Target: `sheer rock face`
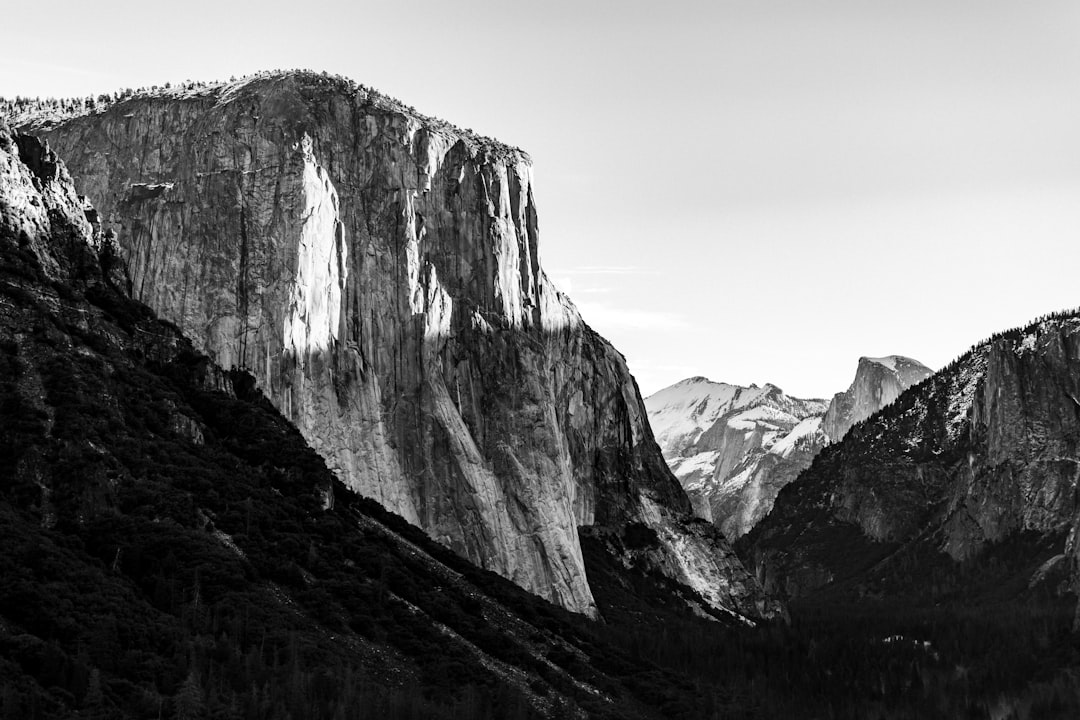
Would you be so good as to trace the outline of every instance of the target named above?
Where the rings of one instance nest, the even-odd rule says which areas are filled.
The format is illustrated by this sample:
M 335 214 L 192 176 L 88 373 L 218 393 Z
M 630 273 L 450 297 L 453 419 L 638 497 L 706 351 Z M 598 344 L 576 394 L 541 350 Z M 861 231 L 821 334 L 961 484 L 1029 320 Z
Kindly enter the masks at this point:
M 700 545 L 682 526 L 690 503 L 667 469 L 651 435 L 638 391 L 620 354 L 583 324 L 571 302 L 552 287 L 540 267 L 531 165 L 524 153 L 414 115 L 392 101 L 334 80 L 294 72 L 192 91 L 166 91 L 121 102 L 105 112 L 38 126 L 65 160 L 78 187 L 94 202 L 129 263 L 133 295 L 176 323 L 222 366 L 240 365 L 254 372 L 263 390 L 352 489 L 376 499 L 472 560 L 569 609 L 595 613 L 578 543 L 577 526 L 649 522 Z M 778 612 L 734 557 L 718 566 L 717 601 L 750 616 Z
M 1080 476 L 1080 317 L 1070 313 L 1001 335 L 977 347 L 955 363 L 901 396 L 894 404 L 849 432 L 843 441 L 824 450 L 798 482 L 781 491 L 772 513 L 740 543 L 765 583 L 792 596 L 809 594 L 834 580 L 857 578 L 900 548 L 920 546 L 958 560 L 974 557 L 988 547 L 1024 532 L 1047 538 L 1071 537 L 1067 549 L 1075 568 L 1078 513 L 1077 487 Z
M 931 370 L 917 361 L 903 356 L 894 355 L 881 358 L 860 357 L 855 378 L 848 390 L 834 396 L 822 421 L 822 427 L 831 442 L 839 442 L 855 423 L 861 422 L 891 403 L 904 391 L 932 374 Z

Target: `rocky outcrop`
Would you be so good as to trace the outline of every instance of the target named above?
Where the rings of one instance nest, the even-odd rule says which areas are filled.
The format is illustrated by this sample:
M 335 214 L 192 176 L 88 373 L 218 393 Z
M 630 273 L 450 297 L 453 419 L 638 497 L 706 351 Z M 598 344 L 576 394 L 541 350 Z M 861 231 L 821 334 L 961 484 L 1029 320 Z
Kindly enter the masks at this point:
M 1032 537 L 1041 542 L 1063 542 L 1066 535 L 1075 538 L 1078 519 L 1077 486 L 1080 475 L 1080 316 L 1068 312 L 992 338 L 903 395 L 883 411 L 851 429 L 843 441 L 824 450 L 798 482 L 781 491 L 771 515 L 741 541 L 740 548 L 769 586 L 793 596 L 807 595 L 832 582 L 858 583 L 868 593 L 896 557 L 945 557 L 952 563 L 973 559 L 990 548 Z M 913 586 L 929 582 L 925 573 L 909 580 Z M 1040 563 L 1032 556 L 1027 572 L 1032 575 Z M 1067 553 L 1076 555 L 1074 540 Z
M 94 201 L 129 265 L 133 294 L 179 326 L 219 364 L 250 369 L 263 391 L 351 488 L 384 504 L 470 559 L 573 611 L 594 612 L 577 535 L 578 526 L 647 522 L 695 544 L 680 526 L 690 505 L 656 448 L 638 392 L 621 356 L 583 323 L 573 305 L 550 284 L 539 264 L 537 218 L 530 160 L 523 152 L 418 115 L 402 104 L 346 81 L 307 73 L 286 73 L 131 97 L 95 114 L 36 124 L 67 162 L 78 187 Z M 759 614 L 760 589 L 747 600 L 744 569 L 735 561 L 717 579 L 716 600 L 750 616 Z M 666 551 L 674 557 L 682 540 L 671 540 Z
M 852 426 L 866 419 L 894 401 L 904 391 L 932 374 L 931 370 L 917 361 L 903 356 L 894 355 L 881 358 L 860 357 L 855 378 L 847 390 L 834 396 L 822 421 L 822 427 L 830 442 L 839 442 Z
M 825 401 L 793 398 L 774 385 L 743 387 L 713 382 L 697 376 L 661 390 L 645 400 L 651 424 L 668 463 L 690 497 L 697 515 L 718 525 L 727 537 L 737 538 L 749 531 L 770 509 L 779 489 L 793 480 L 827 440 L 819 427 L 826 407 Z
M 100 246 L 100 236 L 95 233 L 90 221 L 91 208 L 75 191 L 65 167 L 50 149 L 33 137 L 14 134 L 0 117 L 0 183 L 5 191 L 0 196 L 0 229 L 6 237 L 14 238 L 19 249 L 31 255 L 44 273 L 53 280 L 70 282 L 98 267 L 94 250 Z
M 932 372 L 918 362 L 900 355 L 881 358 L 860 358 L 856 377 L 847 391 L 836 394 L 826 408 L 824 400 L 792 398 L 774 385 L 741 387 L 695 377 L 661 390 L 645 400 L 649 419 L 668 464 L 688 494 L 697 514 L 717 524 L 728 538 L 739 538 L 751 530 L 771 509 L 779 490 L 794 481 L 826 444 L 839 440 L 854 423 L 864 420 L 894 401 L 903 391 Z

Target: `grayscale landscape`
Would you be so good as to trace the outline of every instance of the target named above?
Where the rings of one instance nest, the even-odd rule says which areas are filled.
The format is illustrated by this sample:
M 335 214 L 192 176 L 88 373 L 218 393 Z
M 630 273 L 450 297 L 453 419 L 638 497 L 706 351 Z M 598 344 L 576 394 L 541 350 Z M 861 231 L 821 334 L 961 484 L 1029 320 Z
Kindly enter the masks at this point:
M 108 1 L 12 8 L 0 77 L 0 718 L 359 719 L 1074 718 L 1080 716 L 1080 306 L 1074 277 L 1078 261 L 1080 14 L 1071 3 L 733 3 L 503 5 L 481 1 L 384 6 L 316 0 L 302 7 L 249 2 L 158 8 Z

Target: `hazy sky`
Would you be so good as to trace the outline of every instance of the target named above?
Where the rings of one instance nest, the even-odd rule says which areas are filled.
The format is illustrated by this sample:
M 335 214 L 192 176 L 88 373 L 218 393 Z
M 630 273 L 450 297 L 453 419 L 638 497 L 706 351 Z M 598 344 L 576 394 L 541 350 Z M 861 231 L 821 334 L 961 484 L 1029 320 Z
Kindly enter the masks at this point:
M 235 2 L 195 0 L 180 2 L 28 2 L 0 45 L 0 95 L 81 95 L 187 79 L 219 79 L 264 69 L 304 67 L 346 75 L 438 116 L 529 150 L 534 160 L 544 265 L 593 326 L 624 352 L 645 394 L 692 374 L 740 384 L 772 382 L 798 396 L 826 396 L 847 387 L 860 355 L 907 354 L 937 368 L 986 335 L 1050 311 L 1080 305 L 1080 4 L 1074 0 L 865 0 L 611 1 Z M 5 0 L 4 17 L 17 15 Z

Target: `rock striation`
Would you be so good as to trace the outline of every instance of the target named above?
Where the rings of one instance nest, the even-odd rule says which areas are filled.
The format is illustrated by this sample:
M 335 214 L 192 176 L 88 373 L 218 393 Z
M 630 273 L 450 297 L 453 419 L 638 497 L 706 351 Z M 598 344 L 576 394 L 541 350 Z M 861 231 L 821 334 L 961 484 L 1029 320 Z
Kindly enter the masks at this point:
M 932 372 L 919 362 L 899 355 L 882 358 L 860 358 L 854 381 L 846 392 L 837 393 L 828 405 L 822 400 L 792 398 L 774 385 L 744 387 L 709 381 L 702 377 L 689 378 L 656 393 L 645 400 L 650 422 L 667 462 L 689 496 L 698 515 L 717 524 L 729 539 L 743 536 L 769 513 L 779 490 L 796 479 L 825 445 L 840 440 L 852 424 L 871 416 L 895 400 L 906 389 Z
M 882 412 L 852 427 L 841 442 L 824 449 L 801 479 L 781 492 L 771 515 L 742 540 L 740 546 L 767 585 L 790 596 L 804 596 L 835 582 L 859 583 L 863 592 L 872 592 L 877 579 L 895 558 L 903 556 L 945 557 L 950 564 L 976 558 L 993 547 L 1020 546 L 1021 537 L 1045 542 L 1070 540 L 1066 552 L 1075 576 L 1078 517 L 1077 486 L 1080 475 L 1080 314 L 1062 313 L 991 338 L 907 392 Z M 928 584 L 927 573 L 910 580 L 912 585 Z M 1035 566 L 1025 571 L 1034 578 Z
M 422 116 L 389 98 L 339 78 L 298 72 L 265 74 L 234 82 L 136 95 L 91 114 L 61 119 L 25 119 L 64 156 L 78 189 L 92 199 L 130 269 L 132 294 L 181 328 L 220 365 L 248 369 L 268 398 L 291 420 L 349 488 L 380 502 L 469 559 L 567 608 L 590 614 L 596 610 L 583 565 L 577 527 L 647 522 L 666 538 L 667 567 L 681 582 L 710 576 L 714 601 L 737 613 L 766 617 L 778 611 L 731 553 L 713 552 L 700 535 L 684 529 L 691 505 L 665 465 L 651 434 L 639 393 L 621 355 L 583 323 L 572 303 L 551 285 L 540 266 L 538 221 L 530 159 L 521 151 Z M 683 568 L 675 558 L 690 555 L 709 567 Z M 688 555 L 679 548 L 688 543 L 701 551 Z

